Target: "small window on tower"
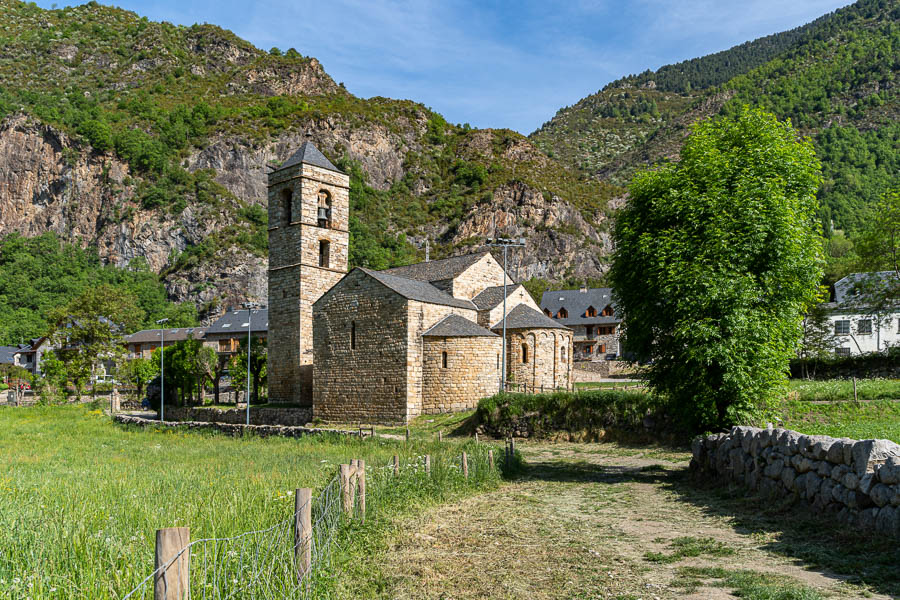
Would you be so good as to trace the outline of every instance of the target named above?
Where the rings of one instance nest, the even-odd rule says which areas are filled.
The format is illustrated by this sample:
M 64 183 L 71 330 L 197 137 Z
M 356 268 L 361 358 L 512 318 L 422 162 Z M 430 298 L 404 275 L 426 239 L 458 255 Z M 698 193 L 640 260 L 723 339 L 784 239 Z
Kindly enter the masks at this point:
M 446 369 L 448 366 L 448 354 L 445 350 L 442 353 L 442 368 Z
M 292 189 L 284 189 L 282 192 L 282 221 L 284 225 L 289 225 L 292 221 Z
M 330 242 L 326 240 L 319 240 L 319 267 L 329 268 L 330 264 Z
M 351 350 L 356 350 L 356 328 L 355 321 L 352 321 L 350 331 L 350 342 Z
M 523 343 L 521 347 L 522 353 L 522 362 L 523 364 L 528 363 L 528 345 Z

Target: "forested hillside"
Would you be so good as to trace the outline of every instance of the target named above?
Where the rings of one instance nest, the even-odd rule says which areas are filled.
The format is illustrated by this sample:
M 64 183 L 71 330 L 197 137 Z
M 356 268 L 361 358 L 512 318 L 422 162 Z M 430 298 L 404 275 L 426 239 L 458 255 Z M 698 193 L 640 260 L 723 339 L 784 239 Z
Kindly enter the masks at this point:
M 194 301 L 208 317 L 245 298 L 266 301 L 266 167 L 285 159 L 305 140 L 312 140 L 333 162 L 351 174 L 351 264 L 381 268 L 422 258 L 427 238 L 434 257 L 476 247 L 497 228 L 499 233 L 528 237 L 528 248 L 515 254 L 515 266 L 521 278 L 599 277 L 609 246 L 607 202 L 623 194 L 622 190 L 565 168 L 536 149 L 526 138 L 509 130 L 479 130 L 446 122 L 440 115 L 413 101 L 354 97 L 328 75 L 318 61 L 293 49 L 264 51 L 213 25 L 178 26 L 154 22 L 128 11 L 92 4 L 45 11 L 30 3 L 0 2 L 0 235 L 18 232 L 31 237 L 48 231 L 78 246 L 95 248 L 101 261 L 125 268 L 137 259 L 161 276 L 171 299 Z
M 599 178 L 624 185 L 636 168 L 674 158 L 692 122 L 717 114 L 733 114 L 744 104 L 757 105 L 791 121 L 803 133 L 812 137 L 823 165 L 825 182 L 820 191 L 823 224 L 830 233 L 832 227 L 854 233 L 865 223 L 868 207 L 889 188 L 900 186 L 900 98 L 897 91 L 900 72 L 900 3 L 896 0 L 862 0 L 800 28 L 756 40 L 719 53 L 618 80 L 601 91 L 559 111 L 555 117 L 530 136 L 547 153 Z

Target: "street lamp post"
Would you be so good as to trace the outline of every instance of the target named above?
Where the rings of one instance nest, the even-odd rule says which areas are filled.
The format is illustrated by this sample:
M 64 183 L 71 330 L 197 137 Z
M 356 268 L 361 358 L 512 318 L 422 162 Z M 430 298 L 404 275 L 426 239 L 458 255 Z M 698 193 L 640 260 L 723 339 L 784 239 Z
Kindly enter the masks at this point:
M 242 305 L 248 310 L 248 353 L 247 362 L 246 413 L 246 424 L 250 426 L 250 364 L 252 353 L 252 310 L 260 305 L 256 303 L 249 302 Z
M 507 313 L 506 304 L 508 275 L 507 274 L 507 256 L 508 248 L 513 247 L 525 247 L 525 238 L 519 238 L 517 239 L 497 237 L 488 241 L 488 245 L 494 247 L 503 247 L 503 257 L 504 261 L 503 268 L 504 272 L 503 299 L 503 317 L 502 321 L 503 325 L 502 338 L 502 355 L 499 390 L 501 394 L 505 391 L 505 383 L 507 364 L 507 338 L 506 321 Z
M 161 378 L 160 385 L 160 421 L 164 421 L 164 327 L 160 327 L 161 336 L 160 357 Z M 168 322 L 169 318 L 164 318 L 156 321 L 156 324 L 163 325 Z

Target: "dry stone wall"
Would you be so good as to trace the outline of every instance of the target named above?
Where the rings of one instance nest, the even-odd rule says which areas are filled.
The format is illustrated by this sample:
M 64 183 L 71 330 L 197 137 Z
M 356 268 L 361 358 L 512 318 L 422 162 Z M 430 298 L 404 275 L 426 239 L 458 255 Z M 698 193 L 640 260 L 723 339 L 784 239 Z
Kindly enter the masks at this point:
M 474 409 L 480 399 L 492 395 L 498 391 L 500 371 L 500 356 L 502 345 L 502 337 L 424 337 L 423 392 L 422 413 L 429 414 L 453 412 Z M 446 352 L 446 368 L 443 360 Z
M 852 526 L 876 531 L 880 534 L 900 537 L 900 445 L 886 440 L 852 440 L 802 434 L 791 430 L 734 427 L 731 431 L 693 440 L 691 468 L 704 475 L 734 480 L 768 497 L 793 497 L 804 500 L 817 512 L 835 515 L 840 520 Z
M 167 420 L 217 423 L 240 424 L 246 424 L 246 409 L 221 409 L 209 407 L 166 407 L 165 414 Z M 303 426 L 312 420 L 312 408 L 264 408 L 251 406 L 250 413 L 250 424 L 258 425 Z

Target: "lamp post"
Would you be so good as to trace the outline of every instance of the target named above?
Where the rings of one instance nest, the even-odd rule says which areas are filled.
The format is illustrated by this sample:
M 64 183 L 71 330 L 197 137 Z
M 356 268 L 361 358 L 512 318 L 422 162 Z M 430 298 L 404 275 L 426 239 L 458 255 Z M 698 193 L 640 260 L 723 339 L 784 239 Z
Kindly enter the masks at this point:
M 504 261 L 503 268 L 504 272 L 503 297 L 503 317 L 502 321 L 503 325 L 502 338 L 502 354 L 499 393 L 505 392 L 505 374 L 507 367 L 507 338 L 506 323 L 507 313 L 506 304 L 508 275 L 507 274 L 507 256 L 508 248 L 513 247 L 525 247 L 525 238 L 519 238 L 517 239 L 496 237 L 488 240 L 488 246 L 497 247 L 503 247 L 503 257 Z
M 161 376 L 160 389 L 160 421 L 164 421 L 164 326 L 159 329 L 161 334 L 160 359 Z M 156 324 L 163 325 L 168 322 L 169 318 L 164 318 L 156 321 Z
M 252 353 L 252 310 L 259 307 L 259 303 L 247 302 L 242 305 L 248 310 L 248 351 L 247 364 L 246 411 L 246 424 L 250 426 L 250 364 Z

